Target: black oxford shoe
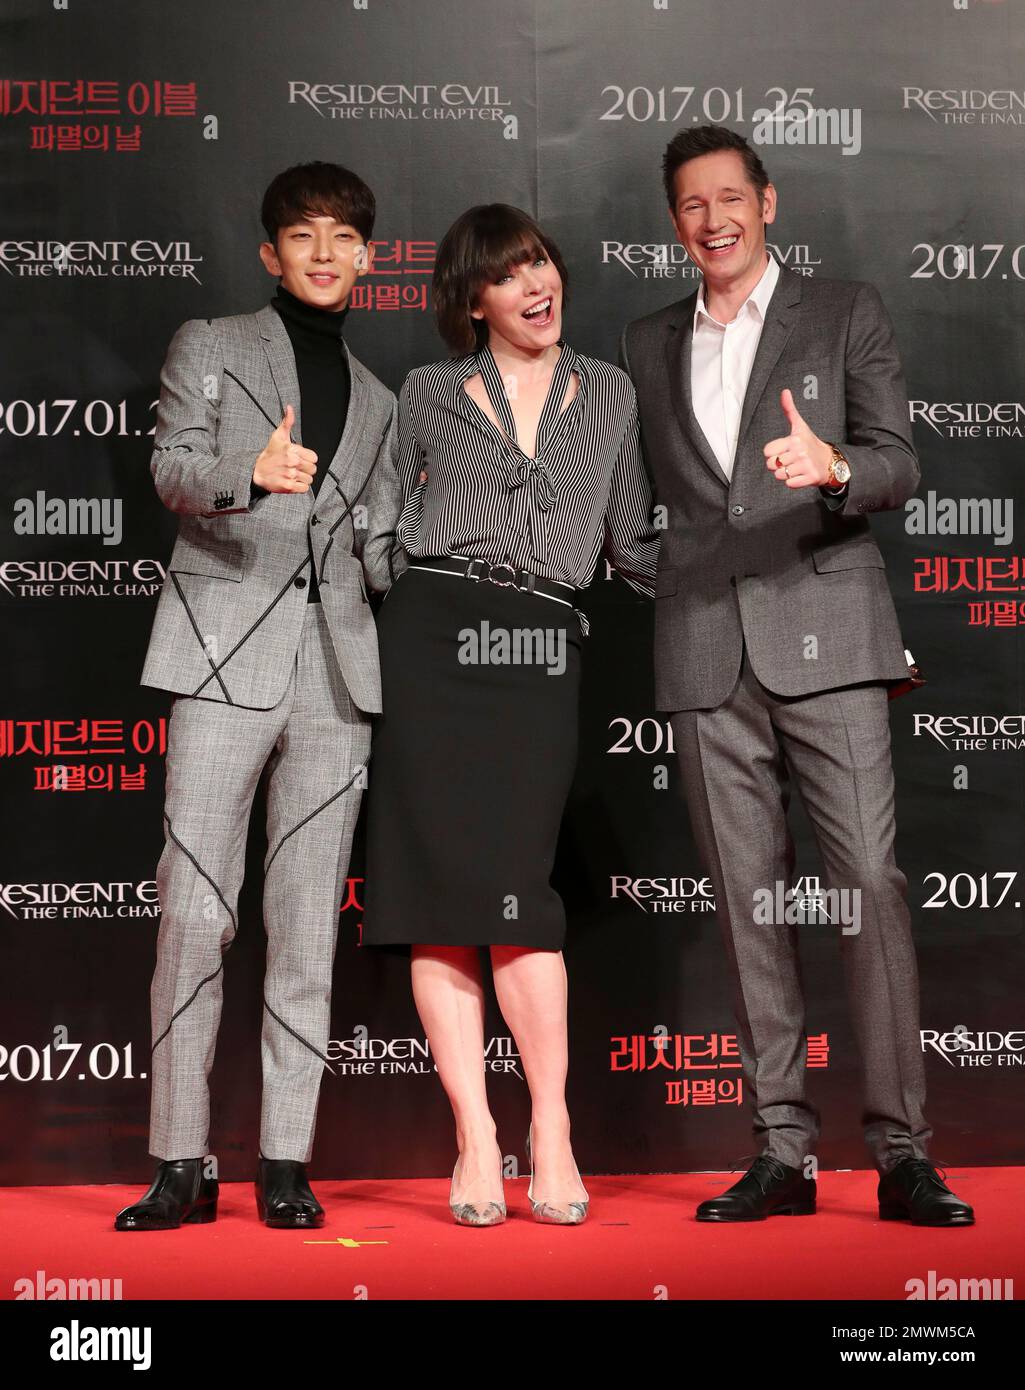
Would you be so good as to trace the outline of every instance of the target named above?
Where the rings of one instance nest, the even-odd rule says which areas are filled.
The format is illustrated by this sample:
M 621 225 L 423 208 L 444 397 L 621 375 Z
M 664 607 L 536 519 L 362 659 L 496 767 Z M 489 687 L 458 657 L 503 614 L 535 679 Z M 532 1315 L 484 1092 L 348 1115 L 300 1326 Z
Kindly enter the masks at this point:
M 260 1156 L 255 1186 L 257 1207 L 260 1218 L 271 1228 L 318 1228 L 324 1225 L 324 1211 L 310 1188 L 304 1164 L 289 1160 L 269 1160 Z
M 697 1220 L 720 1222 L 759 1221 L 773 1215 L 810 1215 L 816 1212 L 816 1182 L 805 1177 L 801 1169 L 787 1166 L 767 1153 L 757 1158 L 743 1178 L 721 1195 L 703 1202 L 697 1207 Z
M 881 1220 L 909 1220 L 913 1225 L 939 1227 L 966 1226 L 974 1224 L 973 1208 L 953 1194 L 939 1175 L 936 1165 L 924 1158 L 907 1157 L 880 1178 L 878 1189 L 879 1215 Z
M 123 1209 L 115 1218 L 115 1229 L 121 1231 L 146 1231 L 175 1229 L 184 1224 L 203 1224 L 215 1221 L 219 1189 L 217 1180 L 203 1175 L 204 1158 L 162 1161 L 151 1186 L 139 1202 Z

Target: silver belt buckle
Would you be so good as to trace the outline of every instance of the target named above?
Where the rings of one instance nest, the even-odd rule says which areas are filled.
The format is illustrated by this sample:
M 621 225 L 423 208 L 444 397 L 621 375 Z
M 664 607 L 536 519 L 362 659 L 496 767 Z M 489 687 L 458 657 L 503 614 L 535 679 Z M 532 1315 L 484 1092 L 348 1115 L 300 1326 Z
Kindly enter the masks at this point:
M 490 581 L 500 587 L 514 587 L 516 579 L 516 568 L 510 564 L 504 562 L 499 564 L 491 566 L 488 577 Z M 500 570 L 506 570 L 512 576 L 510 580 L 499 580 L 495 578 L 495 573 Z

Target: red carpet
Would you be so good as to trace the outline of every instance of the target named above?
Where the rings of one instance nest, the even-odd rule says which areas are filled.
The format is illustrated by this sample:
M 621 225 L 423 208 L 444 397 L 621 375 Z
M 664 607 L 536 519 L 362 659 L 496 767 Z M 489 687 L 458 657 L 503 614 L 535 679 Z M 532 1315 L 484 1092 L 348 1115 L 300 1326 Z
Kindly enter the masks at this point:
M 144 1187 L 103 1186 L 2 1189 L 3 1247 L 0 1251 L 0 1299 L 15 1298 L 15 1280 L 30 1279 L 121 1278 L 123 1299 L 256 1298 L 354 1299 L 364 1285 L 369 1299 L 577 1298 L 650 1300 L 661 1295 L 673 1299 L 906 1299 L 909 1279 L 952 1278 L 1013 1279 L 1017 1298 L 1025 1294 L 1025 1251 L 1021 1215 L 1025 1168 L 976 1168 L 949 1172 L 950 1186 L 976 1208 L 975 1227 L 938 1231 L 879 1221 L 875 1213 L 873 1172 L 821 1173 L 818 1216 L 730 1226 L 696 1223 L 694 1204 L 729 1185 L 723 1174 L 588 1177 L 592 1208 L 584 1227 L 567 1229 L 539 1226 L 530 1218 L 525 1179 L 505 1184 L 510 1217 L 501 1227 L 479 1230 L 456 1227 L 447 1211 L 448 1180 L 316 1182 L 314 1188 L 328 1212 L 325 1227 L 315 1232 L 271 1231 L 258 1222 L 251 1184 L 223 1185 L 217 1222 L 163 1233 L 117 1233 L 111 1228 L 115 1211 L 140 1195 Z

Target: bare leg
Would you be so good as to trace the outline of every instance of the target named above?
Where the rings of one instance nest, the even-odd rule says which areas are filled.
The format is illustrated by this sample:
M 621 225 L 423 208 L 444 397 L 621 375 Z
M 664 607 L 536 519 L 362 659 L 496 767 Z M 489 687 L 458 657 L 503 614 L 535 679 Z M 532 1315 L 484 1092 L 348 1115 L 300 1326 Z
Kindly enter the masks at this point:
M 479 1206 L 503 1201 L 501 1153 L 496 1139 L 496 1125 L 488 1107 L 484 1067 L 484 999 L 477 947 L 451 947 L 416 944 L 412 949 L 412 982 L 414 998 L 442 1084 L 452 1107 L 460 1156 L 451 1201 Z
M 567 977 L 562 953 L 495 945 L 490 948 L 496 992 L 503 1015 L 516 1040 L 531 1096 L 532 1110 L 535 1196 L 560 1204 L 586 1200 L 587 1194 L 577 1175 L 570 1142 L 570 1120 L 564 1096 L 568 1065 L 567 1028 Z

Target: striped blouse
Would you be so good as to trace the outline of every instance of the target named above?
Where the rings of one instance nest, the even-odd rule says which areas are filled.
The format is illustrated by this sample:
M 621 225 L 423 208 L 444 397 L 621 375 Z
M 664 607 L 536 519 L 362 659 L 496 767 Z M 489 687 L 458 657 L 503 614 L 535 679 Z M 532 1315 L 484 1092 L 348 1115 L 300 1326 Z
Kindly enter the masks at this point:
M 517 445 L 515 423 L 497 363 L 487 344 L 473 354 L 415 368 L 407 377 L 399 397 L 397 465 L 404 497 L 396 535 L 410 557 L 454 555 L 507 564 L 580 588 L 589 585 L 602 552 L 634 590 L 652 596 L 660 532 L 652 526 L 652 496 L 640 453 L 638 407 L 630 378 L 616 366 L 578 354 L 564 342 L 538 425 L 535 458 L 528 457 Z M 504 435 L 463 387 L 464 381 L 478 371 Z M 578 373 L 578 390 L 570 403 L 563 408 L 571 370 Z

